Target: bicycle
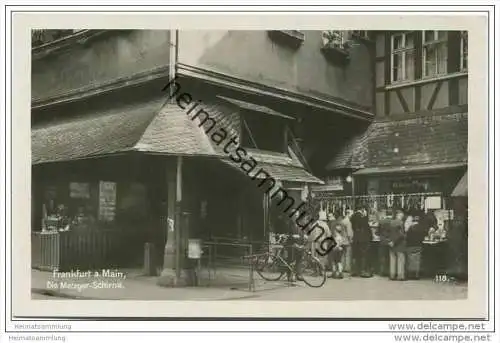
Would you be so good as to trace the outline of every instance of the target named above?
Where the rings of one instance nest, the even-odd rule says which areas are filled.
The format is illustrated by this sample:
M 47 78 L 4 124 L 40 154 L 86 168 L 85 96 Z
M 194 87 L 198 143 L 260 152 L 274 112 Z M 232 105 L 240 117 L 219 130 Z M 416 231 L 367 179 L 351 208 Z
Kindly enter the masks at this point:
M 300 281 L 304 281 L 309 287 L 318 288 L 323 286 L 326 281 L 326 271 L 319 259 L 312 255 L 312 252 L 306 248 L 304 244 L 294 243 L 293 247 L 303 253 L 300 266 L 298 267 L 299 275 L 297 275 L 295 266 L 296 261 L 289 263 L 286 259 L 282 257 L 282 253 L 285 249 L 285 244 L 288 237 L 285 235 L 278 235 L 278 242 L 270 247 L 277 249 L 277 252 L 272 251 L 259 255 L 255 261 L 255 270 L 265 281 L 279 281 L 286 273 L 290 279 L 295 278 Z

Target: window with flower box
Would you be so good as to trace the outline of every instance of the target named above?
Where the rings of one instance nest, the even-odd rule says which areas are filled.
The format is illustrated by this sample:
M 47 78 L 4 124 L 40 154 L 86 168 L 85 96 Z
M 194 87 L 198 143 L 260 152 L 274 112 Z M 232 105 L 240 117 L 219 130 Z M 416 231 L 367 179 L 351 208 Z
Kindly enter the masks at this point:
M 296 30 L 272 30 L 267 32 L 270 38 L 278 43 L 289 46 L 289 47 L 297 49 L 301 46 L 305 39 L 305 35 L 302 31 Z
M 321 49 L 322 53 L 330 60 L 335 63 L 344 63 L 349 61 L 350 48 L 352 47 L 352 39 L 351 31 L 331 30 L 322 31 L 322 41 L 323 45 Z
M 329 47 L 341 49 L 344 49 L 348 43 L 350 38 L 349 31 L 333 30 L 325 30 L 327 31 L 323 31 L 322 35 L 323 43 L 323 47 Z

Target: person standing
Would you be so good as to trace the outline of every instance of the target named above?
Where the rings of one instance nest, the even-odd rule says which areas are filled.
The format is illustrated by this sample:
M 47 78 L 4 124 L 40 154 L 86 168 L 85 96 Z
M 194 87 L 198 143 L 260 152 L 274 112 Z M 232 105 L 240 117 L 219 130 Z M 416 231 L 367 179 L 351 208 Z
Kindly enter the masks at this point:
M 318 218 L 314 225 L 313 224 L 313 229 L 308 232 L 308 240 L 311 245 L 311 250 L 314 256 L 318 258 L 323 265 L 326 270 L 330 269 L 331 256 L 332 251 L 328 252 L 325 256 L 321 256 L 316 252 L 325 250 L 321 245 L 322 241 L 327 237 L 332 237 L 331 231 L 327 223 L 327 215 L 325 211 L 320 211 L 318 214 Z
M 353 215 L 351 220 L 353 232 L 353 240 L 352 247 L 354 263 L 353 266 L 352 276 L 371 277 L 372 275 L 368 267 L 368 257 L 372 236 L 371 228 L 369 227 L 368 216 L 364 208 L 359 207 Z
M 421 255 L 423 247 L 423 242 L 428 230 L 425 228 L 427 225 L 425 218 L 419 217 L 418 223 L 414 221 L 408 229 L 406 233 L 406 239 L 407 277 L 413 279 L 419 279 L 420 277 Z
M 390 222 L 389 227 L 389 235 L 388 239 L 389 251 L 389 261 L 390 265 L 389 278 L 392 280 L 405 280 L 405 265 L 406 261 L 405 256 L 405 238 L 404 225 L 403 221 L 404 215 L 403 211 L 399 210 L 395 213 L 395 218 Z
M 379 226 L 379 234 L 380 238 L 379 249 L 379 257 L 378 255 L 379 263 L 379 274 L 382 276 L 389 276 L 389 244 L 388 246 L 389 241 L 390 223 L 393 216 L 387 215 L 385 211 L 380 213 Z
M 344 271 L 350 273 L 352 268 L 351 269 L 352 261 L 352 253 L 353 231 L 351 221 L 352 210 L 347 209 L 345 215 L 341 218 L 340 222 L 343 228 L 344 232 L 345 241 L 343 257 L 342 263 L 344 268 Z
M 336 243 L 331 254 L 332 262 L 331 264 L 332 268 L 332 278 L 342 279 L 344 269 L 343 262 L 345 254 L 345 248 L 347 244 L 347 239 L 344 228 L 340 219 L 332 225 L 332 229 L 333 237 Z

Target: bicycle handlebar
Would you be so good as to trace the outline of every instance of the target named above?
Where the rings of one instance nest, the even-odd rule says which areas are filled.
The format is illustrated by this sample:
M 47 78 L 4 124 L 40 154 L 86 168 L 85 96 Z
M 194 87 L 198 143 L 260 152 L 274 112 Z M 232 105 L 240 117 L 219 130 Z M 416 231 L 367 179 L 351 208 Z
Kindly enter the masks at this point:
M 301 236 L 297 234 L 275 234 L 274 236 L 276 244 L 283 244 L 290 240 L 290 239 L 297 240 L 301 239 Z

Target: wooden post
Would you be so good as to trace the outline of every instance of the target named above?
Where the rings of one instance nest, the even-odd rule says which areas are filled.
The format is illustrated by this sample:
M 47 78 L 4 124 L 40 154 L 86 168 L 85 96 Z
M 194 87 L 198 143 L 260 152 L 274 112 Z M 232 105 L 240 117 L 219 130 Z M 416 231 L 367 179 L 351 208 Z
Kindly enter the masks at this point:
M 182 238 L 180 229 L 182 225 L 182 187 L 182 165 L 183 161 L 181 156 L 177 156 L 176 173 L 176 188 L 175 211 L 175 221 L 176 225 L 175 236 L 175 254 L 175 271 L 176 277 L 178 280 L 181 276 L 181 264 L 182 242 Z
M 266 191 L 263 196 L 263 226 L 264 238 L 266 243 L 269 237 L 269 199 L 268 194 Z
M 164 255 L 164 264 L 162 272 L 157 283 L 161 286 L 184 286 L 185 284 L 182 273 L 182 255 L 184 251 L 182 248 L 182 237 L 181 233 L 183 228 L 181 223 L 182 205 L 182 157 L 178 156 L 176 160 L 176 167 L 175 169 L 167 165 L 168 202 L 167 207 L 168 227 L 167 240 Z M 170 30 L 170 37 L 169 74 L 169 82 L 175 80 L 177 72 L 178 46 L 178 30 Z M 173 90 L 171 86 L 169 89 L 169 99 L 173 98 Z
M 352 207 L 354 207 L 350 210 L 354 211 L 356 210 L 355 197 L 355 180 L 353 176 L 351 176 L 352 195 Z
M 187 282 L 183 274 L 183 261 L 182 254 L 184 253 L 182 235 L 182 220 L 181 216 L 182 206 L 182 157 L 178 156 L 176 160 L 176 165 L 175 169 L 171 166 L 167 166 L 168 200 L 168 205 L 167 214 L 169 223 L 168 224 L 167 242 L 165 247 L 163 271 L 158 279 L 158 285 L 167 287 L 186 286 Z

